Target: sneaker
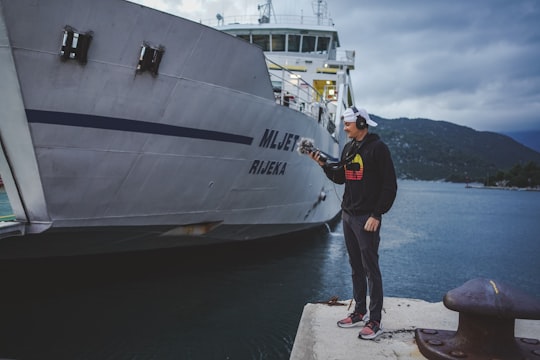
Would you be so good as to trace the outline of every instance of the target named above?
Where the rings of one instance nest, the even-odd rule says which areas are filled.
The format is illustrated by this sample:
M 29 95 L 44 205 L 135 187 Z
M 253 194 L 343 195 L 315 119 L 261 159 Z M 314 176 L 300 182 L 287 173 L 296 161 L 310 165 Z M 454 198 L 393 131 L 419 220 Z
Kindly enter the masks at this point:
M 359 335 L 360 338 L 367 340 L 375 339 L 378 336 L 383 333 L 383 330 L 379 322 L 372 320 L 370 320 L 363 328 L 360 332 Z
M 367 314 L 365 315 L 355 312 L 354 313 L 350 313 L 347 317 L 337 322 L 338 327 L 347 328 L 363 325 L 367 320 L 368 322 L 369 317 Z

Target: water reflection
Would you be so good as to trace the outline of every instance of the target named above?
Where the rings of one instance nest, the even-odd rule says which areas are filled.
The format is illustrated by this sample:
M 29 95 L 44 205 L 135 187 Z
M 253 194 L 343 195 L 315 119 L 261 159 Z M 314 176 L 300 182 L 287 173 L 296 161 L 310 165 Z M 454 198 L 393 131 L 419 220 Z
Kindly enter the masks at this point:
M 0 300 L 0 315 L 2 319 L 0 334 L 0 357 L 76 359 L 154 359 L 224 359 L 228 358 L 273 359 L 288 358 L 303 308 L 306 302 L 319 300 L 325 248 L 328 243 L 328 232 L 322 229 L 299 238 L 294 236 L 254 243 L 220 245 L 209 248 L 172 250 L 134 254 L 82 257 L 51 260 L 3 261 L 0 265 L 2 283 L 6 291 Z

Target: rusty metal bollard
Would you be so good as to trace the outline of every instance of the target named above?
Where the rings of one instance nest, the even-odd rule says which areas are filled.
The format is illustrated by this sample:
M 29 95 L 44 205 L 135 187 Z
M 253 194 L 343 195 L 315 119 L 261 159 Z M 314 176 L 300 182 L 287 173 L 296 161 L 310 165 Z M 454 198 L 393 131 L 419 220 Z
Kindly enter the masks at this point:
M 457 288 L 450 291 L 444 296 L 443 303 L 449 309 L 459 312 L 459 324 L 456 332 L 443 330 L 421 329 L 416 329 L 415 334 L 416 341 L 420 351 L 428 360 L 454 360 L 458 359 L 477 360 L 540 360 L 540 339 L 515 338 L 514 334 L 515 326 L 515 319 L 521 319 L 540 320 L 540 300 L 508 285 L 500 282 L 483 278 L 478 278 L 469 281 Z

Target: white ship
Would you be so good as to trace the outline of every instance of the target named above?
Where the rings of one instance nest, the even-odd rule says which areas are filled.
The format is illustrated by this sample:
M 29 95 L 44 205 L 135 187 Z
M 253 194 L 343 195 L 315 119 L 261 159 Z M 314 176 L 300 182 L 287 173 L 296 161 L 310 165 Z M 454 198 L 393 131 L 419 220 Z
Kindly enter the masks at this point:
M 0 0 L 0 173 L 16 220 L 0 222 L 0 258 L 51 256 L 115 252 L 249 240 L 305 230 L 333 220 L 340 212 L 341 190 L 326 179 L 317 164 L 295 150 L 301 138 L 311 138 L 319 149 L 337 159 L 345 138 L 338 120 L 343 110 L 355 102 L 348 72 L 354 68 L 354 52 L 340 50 L 337 31 L 324 15 L 325 2 L 317 1 L 319 11 L 312 22 L 308 17 L 284 21 L 273 14 L 271 0 L 261 7 L 262 13 L 250 24 L 230 23 L 219 14 L 216 23 L 208 26 L 123 0 Z

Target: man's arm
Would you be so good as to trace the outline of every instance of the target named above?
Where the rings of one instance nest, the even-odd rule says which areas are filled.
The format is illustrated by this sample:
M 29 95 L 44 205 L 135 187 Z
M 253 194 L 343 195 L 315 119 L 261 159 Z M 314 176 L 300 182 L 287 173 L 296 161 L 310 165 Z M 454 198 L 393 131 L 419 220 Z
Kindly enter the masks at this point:
M 397 193 L 397 182 L 395 170 L 391 155 L 387 145 L 381 142 L 377 150 L 377 159 L 379 175 L 382 185 L 381 193 L 378 201 L 374 209 L 374 217 L 379 217 L 383 214 L 389 211 L 393 204 Z
M 328 161 L 325 162 L 321 160 L 321 155 L 319 151 L 315 151 L 317 152 L 312 152 L 308 155 L 321 166 L 327 177 L 333 182 L 337 184 L 344 184 L 345 178 L 344 167 L 338 163 L 328 163 Z

